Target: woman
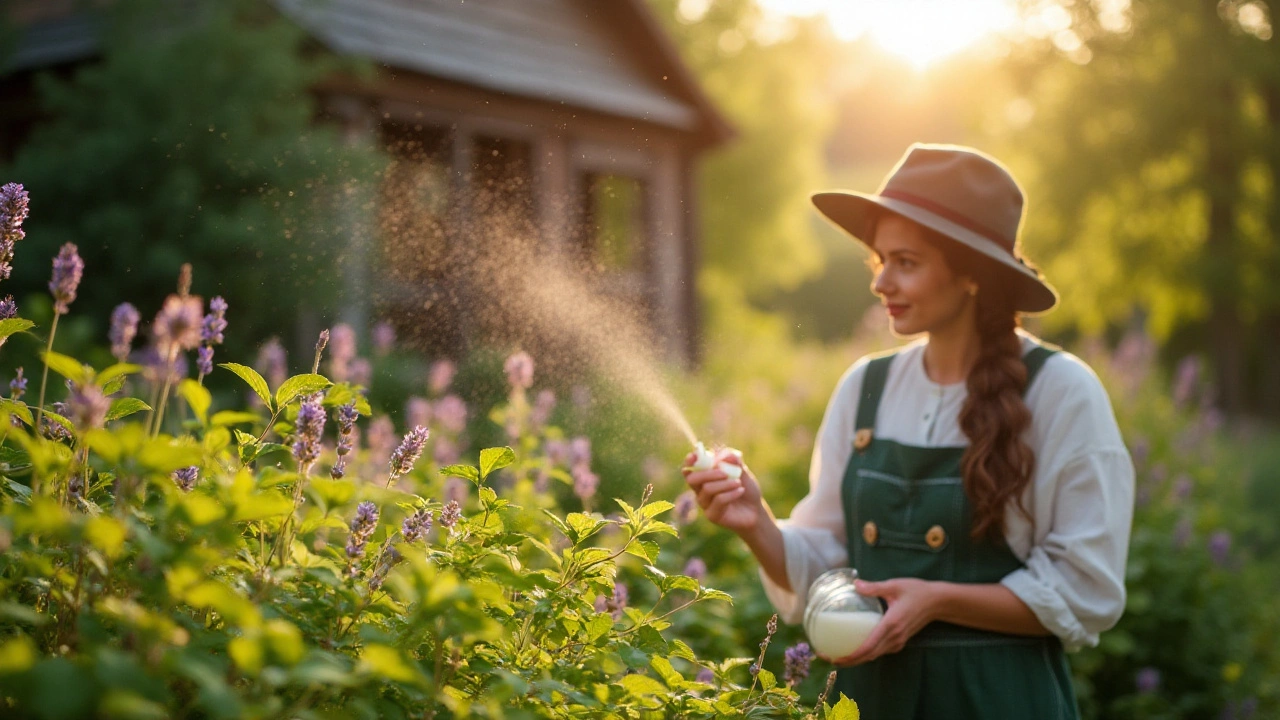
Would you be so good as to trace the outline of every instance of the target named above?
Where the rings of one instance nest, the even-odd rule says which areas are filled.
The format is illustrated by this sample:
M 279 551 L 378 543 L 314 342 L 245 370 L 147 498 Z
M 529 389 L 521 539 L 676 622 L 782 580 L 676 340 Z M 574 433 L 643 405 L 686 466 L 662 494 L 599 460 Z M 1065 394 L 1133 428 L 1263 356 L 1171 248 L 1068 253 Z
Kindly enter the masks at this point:
M 913 145 L 875 194 L 832 192 L 812 198 L 821 213 L 873 250 L 875 275 L 872 291 L 884 301 L 895 335 L 923 337 L 891 353 L 861 359 L 843 375 L 827 408 L 813 452 L 809 494 L 796 505 L 789 521 L 775 522 L 750 471 L 733 480 L 717 469 L 684 472 L 709 520 L 739 533 L 759 561 L 767 594 L 787 622 L 801 619 L 810 581 L 831 567 L 856 567 L 859 592 L 880 598 L 887 608 L 877 629 L 852 655 L 840 659 L 839 689 L 859 703 L 864 718 L 1076 718 L 1078 713 L 1064 651 L 1098 643 L 1098 634 L 1114 625 L 1124 608 L 1124 574 L 1133 507 L 1133 468 L 1103 387 L 1084 362 L 1019 330 L 1020 314 L 1046 312 L 1058 301 L 1054 291 L 1016 252 L 1024 196 L 1011 175 L 998 162 L 976 151 L 955 146 Z

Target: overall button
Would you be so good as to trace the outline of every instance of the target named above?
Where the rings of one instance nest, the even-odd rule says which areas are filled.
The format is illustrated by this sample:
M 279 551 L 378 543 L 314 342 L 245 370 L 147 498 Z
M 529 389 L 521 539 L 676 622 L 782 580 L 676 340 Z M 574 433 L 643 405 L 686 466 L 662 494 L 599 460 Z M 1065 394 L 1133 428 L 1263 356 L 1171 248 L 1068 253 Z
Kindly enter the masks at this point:
M 876 525 L 873 521 L 869 521 L 863 525 L 862 536 L 865 542 L 869 545 L 874 546 L 878 538 L 878 529 Z
M 945 530 L 939 525 L 934 525 L 926 532 L 925 540 L 929 547 L 936 550 L 942 547 L 945 543 L 947 538 Z
M 861 451 L 865 449 L 870 444 L 872 437 L 872 430 L 869 428 L 863 428 L 856 432 L 854 440 L 854 446 L 856 450 Z

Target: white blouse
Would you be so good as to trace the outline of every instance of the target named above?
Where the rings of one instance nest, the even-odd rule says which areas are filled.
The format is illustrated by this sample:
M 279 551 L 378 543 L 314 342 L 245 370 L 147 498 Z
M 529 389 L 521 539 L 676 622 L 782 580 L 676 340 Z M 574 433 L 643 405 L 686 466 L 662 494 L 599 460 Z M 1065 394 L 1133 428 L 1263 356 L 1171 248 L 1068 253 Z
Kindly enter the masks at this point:
M 1125 571 L 1134 502 L 1134 469 L 1105 391 L 1094 372 L 1076 356 L 1061 350 L 1047 360 L 1024 397 L 1034 419 L 1023 437 L 1036 456 L 1035 472 L 1022 498 L 1034 521 L 1030 522 L 1011 503 L 1005 514 L 1008 545 L 1025 566 L 1000 581 L 1031 609 L 1043 625 L 1060 638 L 1068 651 L 1097 644 L 1099 634 L 1115 625 L 1125 607 Z M 862 358 L 845 372 L 831 397 L 816 439 L 809 476 L 810 491 L 781 523 L 788 576 L 793 592 L 784 590 L 760 572 L 768 596 L 785 622 L 797 623 L 803 615 L 809 585 L 823 571 L 848 565 L 841 487 L 853 446 L 858 398 L 869 358 Z M 914 446 L 964 446 L 969 443 L 957 421 L 967 393 L 964 382 L 943 386 L 928 379 L 923 362 L 924 338 L 903 347 L 891 364 L 875 425 L 875 436 Z M 1024 353 L 1034 346 L 1029 335 L 1020 331 Z

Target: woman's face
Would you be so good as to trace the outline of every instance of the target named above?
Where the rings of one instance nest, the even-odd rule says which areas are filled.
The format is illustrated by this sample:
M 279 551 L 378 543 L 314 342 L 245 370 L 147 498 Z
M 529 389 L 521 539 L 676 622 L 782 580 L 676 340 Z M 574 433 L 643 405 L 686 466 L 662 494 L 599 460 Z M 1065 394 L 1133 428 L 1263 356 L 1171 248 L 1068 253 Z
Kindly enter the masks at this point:
M 944 331 L 964 322 L 972 322 L 973 296 L 969 295 L 973 283 L 968 277 L 955 274 L 948 265 L 942 252 L 926 239 L 926 231 L 920 226 L 896 215 L 884 214 L 876 225 L 873 245 L 877 260 L 872 290 L 881 300 L 890 316 L 894 334 L 903 336 Z

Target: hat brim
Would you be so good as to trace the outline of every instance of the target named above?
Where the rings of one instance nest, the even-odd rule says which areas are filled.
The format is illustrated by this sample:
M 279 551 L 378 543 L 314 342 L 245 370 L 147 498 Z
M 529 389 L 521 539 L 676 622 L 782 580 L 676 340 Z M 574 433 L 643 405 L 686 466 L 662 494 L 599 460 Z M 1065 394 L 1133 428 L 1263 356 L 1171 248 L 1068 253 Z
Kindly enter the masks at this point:
M 906 202 L 878 195 L 849 191 L 833 191 L 813 194 L 811 201 L 827 219 L 873 250 L 868 236 L 872 217 L 879 212 L 887 211 L 901 216 L 937 232 L 989 258 L 998 264 L 1012 283 L 1015 309 L 1024 313 L 1033 314 L 1047 312 L 1059 302 L 1057 292 L 1033 270 L 1017 261 L 1012 255 L 993 241 L 978 233 L 928 210 Z

